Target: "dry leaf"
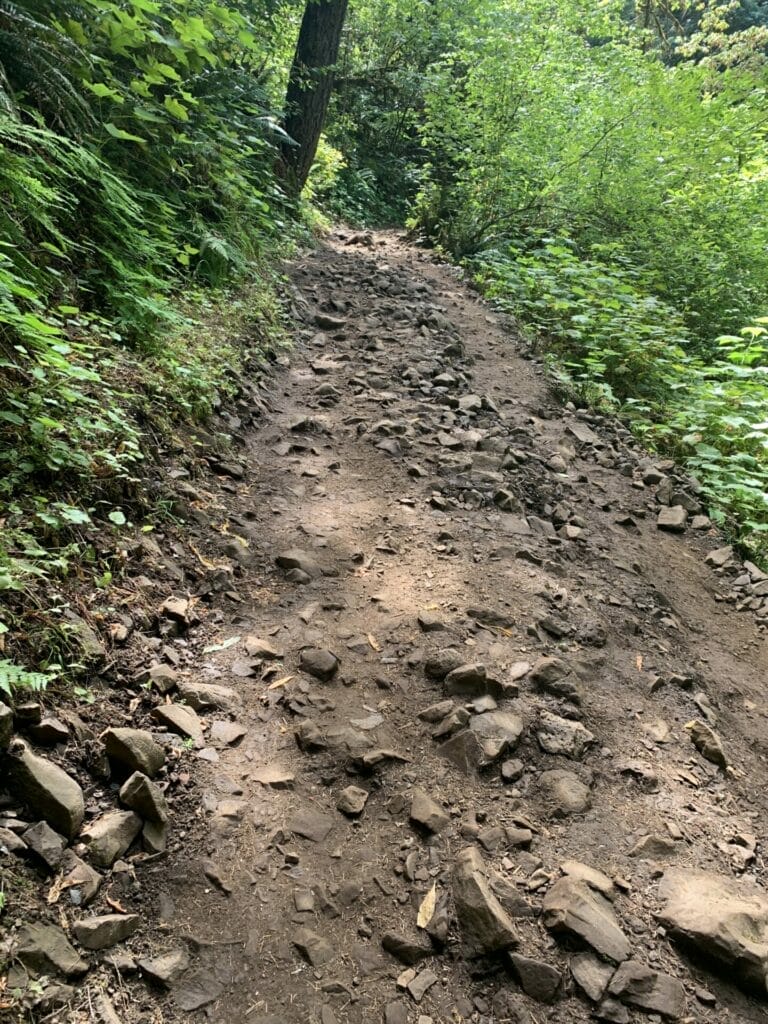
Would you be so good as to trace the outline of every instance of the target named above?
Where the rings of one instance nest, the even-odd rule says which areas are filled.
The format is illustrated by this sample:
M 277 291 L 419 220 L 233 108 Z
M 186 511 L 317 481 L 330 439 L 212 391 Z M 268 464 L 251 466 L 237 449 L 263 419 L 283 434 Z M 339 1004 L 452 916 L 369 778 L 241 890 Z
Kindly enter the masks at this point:
M 639 653 L 636 657 L 636 666 L 638 671 L 643 671 L 643 655 Z
M 371 633 L 367 635 L 368 642 L 370 646 L 374 651 L 379 652 L 381 651 L 381 647 L 377 640 Z
M 417 926 L 422 929 L 426 927 L 432 918 L 436 908 L 436 882 L 433 885 L 424 898 L 419 908 L 417 919 Z
M 106 897 L 106 903 L 114 910 L 118 913 L 123 914 L 127 914 L 128 912 L 120 903 L 120 902 L 109 897 Z
M 269 690 L 273 690 L 277 688 L 285 685 L 294 679 L 296 677 L 293 675 L 289 675 L 282 678 L 271 683 L 267 688 Z

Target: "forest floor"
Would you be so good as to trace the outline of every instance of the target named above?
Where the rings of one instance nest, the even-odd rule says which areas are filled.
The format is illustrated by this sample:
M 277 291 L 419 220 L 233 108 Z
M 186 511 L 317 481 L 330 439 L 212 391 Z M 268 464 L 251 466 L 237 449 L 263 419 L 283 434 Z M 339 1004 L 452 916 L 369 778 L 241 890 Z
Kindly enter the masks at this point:
M 172 812 L 167 855 L 117 861 L 89 913 L 137 912 L 142 928 L 127 941 L 91 956 L 91 971 L 75 988 L 75 1009 L 53 1011 L 48 1019 L 316 1024 L 587 1021 L 764 1021 L 768 931 L 762 837 L 768 806 L 766 648 L 761 624 L 730 597 L 734 579 L 759 588 L 760 573 L 739 566 L 703 518 L 684 475 L 644 454 L 618 422 L 560 405 L 538 361 L 523 351 L 511 327 L 463 282 L 458 272 L 392 233 L 354 236 L 339 232 L 290 267 L 298 343 L 270 383 L 272 408 L 223 468 L 184 484 L 184 494 L 199 514 L 163 554 L 153 585 L 180 600 L 162 642 L 137 629 L 116 654 L 126 677 L 155 661 L 167 669 L 168 695 L 128 686 L 120 724 L 144 724 L 172 746 L 168 766 L 159 776 Z M 249 540 L 231 582 L 197 600 L 185 566 L 218 563 L 206 544 L 211 522 Z M 156 711 L 175 698 L 198 708 L 201 732 L 184 744 L 158 732 Z M 90 786 L 90 810 L 115 802 L 114 790 Z M 54 906 L 38 912 L 69 926 L 79 912 Z

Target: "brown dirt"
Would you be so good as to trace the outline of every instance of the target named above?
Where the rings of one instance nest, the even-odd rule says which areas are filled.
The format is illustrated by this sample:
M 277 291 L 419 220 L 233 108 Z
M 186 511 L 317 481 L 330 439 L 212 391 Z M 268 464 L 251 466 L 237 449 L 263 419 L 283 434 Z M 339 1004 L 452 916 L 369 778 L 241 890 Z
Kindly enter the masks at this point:
M 450 871 L 456 854 L 483 829 L 527 823 L 535 835 L 528 851 L 500 846 L 482 854 L 536 908 L 563 860 L 576 859 L 626 881 L 615 905 L 636 957 L 682 979 L 689 994 L 688 1017 L 699 1022 L 764 1021 L 765 1007 L 681 956 L 655 921 L 662 863 L 627 856 L 639 837 L 680 831 L 670 862 L 732 876 L 737 871 L 727 845 L 738 833 L 761 834 L 767 800 L 766 650 L 757 622 L 722 599 L 726 584 L 703 560 L 724 541 L 712 531 L 671 534 L 657 530 L 655 491 L 620 469 L 644 457 L 617 423 L 558 406 L 539 363 L 523 354 L 511 328 L 463 283 L 458 273 L 390 233 L 367 244 L 335 236 L 291 267 L 299 344 L 273 380 L 274 413 L 243 439 L 244 481 L 200 480 L 201 512 L 236 535 L 246 523 L 251 552 L 234 585 L 238 601 L 219 593 L 199 605 L 203 623 L 178 645 L 185 677 L 235 686 L 243 699 L 236 718 L 248 731 L 239 746 L 219 748 L 215 764 L 181 752 L 182 785 L 169 791 L 177 813 L 167 860 L 136 865 L 135 879 L 108 891 L 145 917 L 145 929 L 126 946 L 140 955 L 188 945 L 195 972 L 218 998 L 193 1015 L 178 1009 L 178 990 L 160 994 L 135 975 L 93 971 L 64 1020 L 88 1020 L 99 990 L 106 988 L 126 1023 L 203 1019 L 244 1024 L 270 1014 L 289 1024 L 380 1022 L 386 1005 L 401 999 L 410 1020 L 572 1022 L 592 1019 L 592 1007 L 569 982 L 563 999 L 549 1007 L 523 996 L 503 961 L 464 959 L 453 920 L 445 947 L 423 963 L 439 977 L 419 1005 L 395 986 L 404 967 L 380 948 L 383 932 L 414 928 L 418 908 L 431 887 L 450 906 Z M 426 677 L 423 661 L 448 646 L 507 681 L 515 664 L 554 654 L 568 661 L 584 697 L 580 708 L 535 689 L 523 674 L 519 696 L 499 703 L 523 717 L 526 729 L 514 754 L 525 766 L 517 782 L 503 782 L 498 766 L 465 775 L 442 755 L 419 711 L 444 698 L 443 685 Z M 307 718 L 327 733 L 355 722 L 377 747 L 394 749 L 405 758 L 362 774 L 353 756 L 336 748 L 308 754 L 298 748 L 294 730 Z M 579 762 L 542 752 L 533 731 L 542 709 L 582 720 L 597 740 Z M 571 769 L 592 787 L 592 808 L 564 820 L 551 817 L 536 785 L 542 770 Z M 517 451 L 503 484 L 521 502 L 519 511 L 501 512 L 492 500 L 498 484 L 470 479 L 466 466 L 479 439 L 485 450 Z M 697 754 L 684 725 L 702 714 L 694 701 L 706 694 L 732 767 L 726 774 Z M 531 916 L 517 921 L 521 952 L 566 971 L 570 953 Z M 451 824 L 428 841 L 410 826 L 407 811 L 416 786 L 444 806 Z M 269 639 L 285 656 L 247 679 L 231 672 L 248 634 Z M 301 586 L 273 564 L 279 552 L 296 547 L 312 552 L 328 574 Z M 300 650 L 328 647 L 342 662 L 335 680 L 323 684 L 299 670 Z M 313 969 L 291 942 L 301 926 L 319 932 L 334 948 L 331 962 Z M 331 829 L 323 842 L 312 842 L 292 833 L 291 818 L 308 808 L 328 816 Z M 570 540 L 551 532 L 522 533 L 525 514 L 551 524 L 560 503 L 582 531 Z M 363 816 L 354 822 L 335 809 L 341 790 L 352 783 L 370 792 Z M 470 422 L 448 408 L 449 397 L 472 393 L 492 399 Z M 271 790 L 255 781 L 260 768 L 276 764 L 295 774 L 293 788 Z M 439 430 L 478 429 L 454 455 L 435 441 Z M 417 383 L 443 372 L 464 374 L 472 381 L 442 392 Z M 589 424 L 605 447 L 582 446 L 568 430 Z M 478 623 L 469 608 L 503 612 L 504 626 Z M 316 888 L 314 911 L 297 912 L 295 894 Z M 312 321 L 318 312 L 345 320 L 344 327 L 320 330 Z M 212 884 L 200 865 L 213 860 L 229 893 Z M 761 847 L 745 875 L 764 885 Z M 320 376 L 309 365 L 327 353 L 339 364 Z M 416 620 L 427 611 L 445 628 L 424 633 Z M 400 455 L 376 447 L 387 436 L 399 436 Z M 549 616 L 564 625 L 559 640 L 540 623 Z M 718 997 L 712 1008 L 695 999 L 697 986 Z M 290 429 L 307 415 L 321 421 L 307 432 Z M 665 743 L 647 727 L 661 720 L 669 727 Z M 225 650 L 202 652 L 233 637 L 243 639 Z M 548 465 L 557 454 L 565 460 L 564 473 Z M 634 528 L 616 521 L 631 511 Z M 317 395 L 330 382 L 338 395 Z M 630 1009 L 629 1020 L 650 1019 Z

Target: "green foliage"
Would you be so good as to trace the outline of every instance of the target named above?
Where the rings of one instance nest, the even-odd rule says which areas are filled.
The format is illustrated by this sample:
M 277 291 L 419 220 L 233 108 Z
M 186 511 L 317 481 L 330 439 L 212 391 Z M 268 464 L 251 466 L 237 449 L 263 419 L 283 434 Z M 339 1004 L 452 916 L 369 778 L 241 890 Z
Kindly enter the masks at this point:
M 51 678 L 48 674 L 27 670 L 9 661 L 0 659 L 0 693 L 11 699 L 18 691 L 39 692 L 47 688 Z

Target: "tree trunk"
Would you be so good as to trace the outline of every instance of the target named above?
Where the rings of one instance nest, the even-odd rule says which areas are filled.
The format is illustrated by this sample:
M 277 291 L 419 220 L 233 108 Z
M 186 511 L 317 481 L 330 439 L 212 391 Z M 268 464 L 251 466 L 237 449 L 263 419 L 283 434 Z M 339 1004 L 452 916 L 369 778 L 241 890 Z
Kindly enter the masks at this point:
M 290 191 L 295 195 L 299 195 L 307 180 L 315 156 L 333 85 L 333 77 L 348 0 L 307 0 L 291 70 L 286 96 L 284 129 L 296 145 L 285 143 L 282 147 L 282 172 Z

